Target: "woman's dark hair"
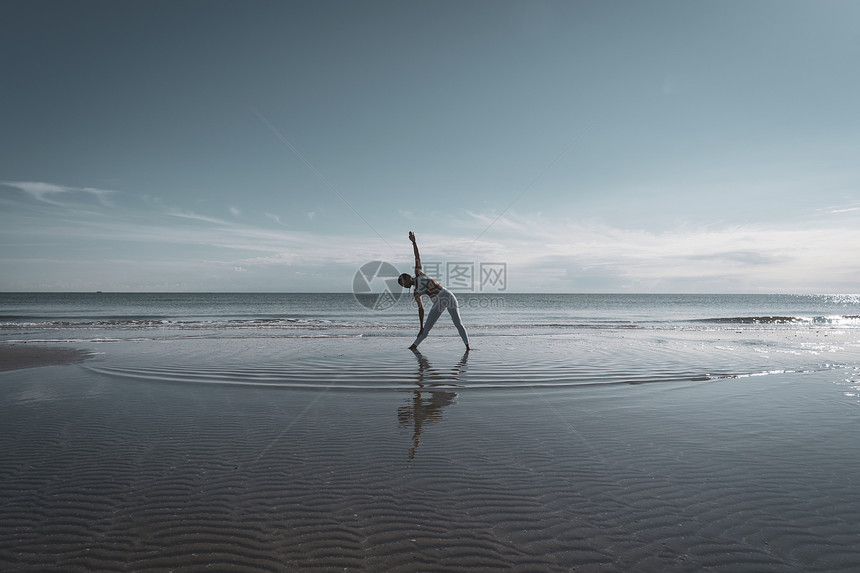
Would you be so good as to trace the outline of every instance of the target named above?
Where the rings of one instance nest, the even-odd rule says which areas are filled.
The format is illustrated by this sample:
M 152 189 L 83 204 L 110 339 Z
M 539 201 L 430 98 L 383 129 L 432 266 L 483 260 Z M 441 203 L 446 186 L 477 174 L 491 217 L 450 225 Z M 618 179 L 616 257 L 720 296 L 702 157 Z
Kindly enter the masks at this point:
M 404 273 L 398 276 L 398 284 L 404 288 L 408 288 L 406 284 L 407 280 L 413 278 L 408 273 Z

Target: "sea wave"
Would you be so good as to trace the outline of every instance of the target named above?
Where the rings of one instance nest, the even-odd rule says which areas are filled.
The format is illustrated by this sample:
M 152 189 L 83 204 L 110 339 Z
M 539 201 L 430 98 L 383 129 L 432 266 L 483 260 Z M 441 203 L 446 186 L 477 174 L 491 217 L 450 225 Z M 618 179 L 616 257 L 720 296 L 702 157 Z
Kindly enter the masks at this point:
M 748 316 L 726 317 L 718 317 L 702 319 L 697 319 L 691 322 L 715 323 L 722 324 L 771 325 L 780 325 L 784 324 L 799 325 L 828 326 L 860 326 L 860 315 L 832 315 L 828 316 Z
M 160 318 L 120 318 L 116 319 L 88 320 L 12 320 L 0 322 L 0 329 L 15 329 L 26 328 L 31 329 L 46 328 L 91 329 L 118 328 L 165 328 L 188 329 L 245 328 L 285 327 L 302 327 L 359 326 L 354 324 L 338 323 L 334 321 L 323 319 L 295 318 L 218 319 L 208 320 L 184 320 Z
M 0 315 L 0 332 L 8 333 L 26 331 L 30 333 L 66 331 L 71 332 L 92 331 L 99 332 L 114 331 L 127 333 L 142 332 L 184 332 L 193 337 L 195 332 L 224 333 L 241 331 L 246 335 L 270 332 L 282 336 L 302 336 L 312 333 L 326 332 L 330 335 L 355 336 L 357 332 L 370 337 L 378 333 L 412 331 L 417 329 L 417 321 L 414 316 L 398 315 L 374 317 L 348 316 L 336 318 L 307 316 L 245 317 L 216 316 L 208 317 L 125 316 L 67 318 Z M 660 319 L 619 320 L 602 317 L 577 316 L 569 319 L 548 317 L 523 317 L 503 315 L 474 317 L 466 324 L 469 331 L 492 330 L 502 333 L 516 331 L 526 334 L 537 331 L 544 333 L 583 330 L 670 330 L 773 327 L 860 328 L 860 315 L 851 314 L 817 315 L 798 314 L 716 316 L 707 318 L 685 318 L 681 317 Z M 441 331 L 452 329 L 450 322 L 442 320 L 434 327 Z

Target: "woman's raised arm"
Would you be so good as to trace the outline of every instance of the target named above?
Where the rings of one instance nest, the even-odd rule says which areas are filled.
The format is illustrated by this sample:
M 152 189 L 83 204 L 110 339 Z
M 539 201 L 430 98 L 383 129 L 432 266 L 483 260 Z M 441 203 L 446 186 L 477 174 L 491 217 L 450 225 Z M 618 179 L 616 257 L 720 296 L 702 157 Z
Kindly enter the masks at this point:
M 415 272 L 416 276 L 421 272 L 423 272 L 419 251 L 417 245 L 416 238 L 413 232 L 411 230 L 409 233 L 409 238 L 413 244 L 413 248 L 415 257 Z

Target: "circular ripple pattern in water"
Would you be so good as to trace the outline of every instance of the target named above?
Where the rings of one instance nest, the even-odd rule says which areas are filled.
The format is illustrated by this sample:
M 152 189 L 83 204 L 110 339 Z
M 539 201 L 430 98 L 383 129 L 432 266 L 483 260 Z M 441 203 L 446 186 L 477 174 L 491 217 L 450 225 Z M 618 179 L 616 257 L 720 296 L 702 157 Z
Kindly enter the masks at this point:
M 477 350 L 467 354 L 451 340 L 443 338 L 415 353 L 401 347 L 403 341 L 361 340 L 316 342 L 303 340 L 285 347 L 271 343 L 238 345 L 233 341 L 226 353 L 224 341 L 183 341 L 157 347 L 168 351 L 106 359 L 88 366 L 91 371 L 114 378 L 167 383 L 226 385 L 265 387 L 349 389 L 413 389 L 417 387 L 471 389 L 554 387 L 631 384 L 694 382 L 828 368 L 814 353 L 782 353 L 770 350 L 763 352 L 761 344 L 701 345 L 685 339 L 638 336 L 610 339 L 604 344 L 596 344 L 592 338 L 488 338 L 481 340 Z

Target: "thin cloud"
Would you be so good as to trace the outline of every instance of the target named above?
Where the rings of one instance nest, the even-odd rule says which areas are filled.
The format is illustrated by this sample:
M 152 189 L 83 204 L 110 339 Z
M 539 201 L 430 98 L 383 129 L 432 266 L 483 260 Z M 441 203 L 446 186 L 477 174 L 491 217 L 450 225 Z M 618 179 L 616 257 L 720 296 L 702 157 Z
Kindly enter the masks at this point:
M 849 201 L 841 204 L 837 204 L 819 208 L 814 211 L 819 213 L 834 214 L 850 213 L 860 211 L 860 202 L 856 201 Z
M 426 231 L 416 227 L 424 261 L 506 262 L 510 291 L 761 292 L 838 291 L 860 283 L 860 227 L 812 221 L 801 227 L 796 225 L 682 225 L 660 232 L 615 226 L 595 221 L 580 221 L 539 214 L 505 213 L 478 242 L 473 239 L 495 216 L 472 212 L 446 221 L 425 220 Z M 322 234 L 286 228 L 267 221 L 258 226 L 237 220 L 227 221 L 150 200 L 148 210 L 114 209 L 91 213 L 46 208 L 9 217 L 0 234 L 18 257 L 7 257 L 6 266 L 29 270 L 49 250 L 60 261 L 65 248 L 83 244 L 109 245 L 139 254 L 138 276 L 168 272 L 176 279 L 201 280 L 201 269 L 230 269 L 263 286 L 270 279 L 307 271 L 321 276 L 337 290 L 348 284 L 356 268 L 370 260 L 386 260 L 408 271 L 413 254 L 404 232 L 394 252 L 378 242 L 346 234 Z M 67 260 L 100 268 L 104 260 L 72 258 Z M 35 193 L 44 193 L 51 200 L 53 187 L 29 187 Z M 299 288 L 285 278 L 282 289 Z M 280 217 L 268 214 L 267 219 L 281 224 Z M 58 280 L 74 274 L 73 265 Z M 129 262 L 122 275 L 136 266 Z M 218 283 L 209 281 L 210 288 L 220 288 Z M 101 274 L 111 276 L 107 266 Z
M 717 285 L 721 289 L 754 291 L 762 288 L 781 292 L 794 287 L 817 291 L 815 285 L 844 284 L 860 281 L 860 268 L 853 261 L 860 260 L 860 228 L 827 225 L 799 228 L 762 225 L 755 226 L 695 227 L 680 226 L 660 233 L 637 229 L 626 229 L 595 222 L 559 221 L 536 215 L 524 216 L 511 213 L 496 222 L 493 239 L 475 245 L 472 257 L 477 260 L 496 259 L 502 251 L 510 273 L 521 281 L 520 290 L 539 290 L 552 283 L 562 290 L 577 290 L 577 280 L 585 276 L 609 276 L 615 286 L 625 285 L 642 290 L 672 291 L 679 283 L 692 290 L 695 285 Z M 546 271 L 559 268 L 568 270 L 569 282 L 560 281 L 557 273 L 550 282 Z M 471 213 L 472 221 L 464 220 L 462 225 L 480 226 L 488 217 Z
M 94 197 L 100 202 L 105 205 L 110 205 L 109 196 L 119 192 L 112 190 L 103 189 L 92 187 L 75 187 L 35 181 L 2 181 L 0 184 L 17 189 L 26 193 L 37 200 L 46 203 L 59 206 L 68 206 L 55 198 L 61 196 L 68 196 L 76 194 L 85 194 Z
M 735 251 L 711 253 L 691 256 L 687 258 L 694 261 L 703 260 L 707 261 L 722 260 L 749 265 L 770 265 L 786 261 L 786 256 L 777 256 L 769 253 L 747 250 L 742 251 Z
M 346 236 L 318 235 L 297 230 L 272 228 L 227 221 L 167 205 L 158 199 L 148 199 L 157 210 L 147 212 L 116 210 L 103 213 L 42 213 L 19 218 L 14 227 L 0 228 L 0 234 L 31 245 L 72 245 L 82 242 L 116 245 L 136 245 L 135 252 L 144 249 L 142 256 L 159 252 L 166 259 L 189 257 L 191 253 L 207 253 L 206 257 L 216 257 L 226 264 L 247 268 L 297 264 L 311 266 L 334 264 L 356 266 L 368 260 L 387 258 L 382 247 Z M 270 219 L 280 223 L 280 217 L 269 215 Z M 172 245 L 167 252 L 159 245 Z M 203 223 L 193 225 L 182 221 Z
M 187 211 L 179 209 L 172 209 L 167 212 L 167 214 L 173 217 L 205 222 L 221 225 L 230 224 L 224 220 L 199 214 L 192 211 Z
M 282 221 L 280 216 L 275 214 L 269 213 L 265 213 L 265 216 L 269 219 L 275 222 L 280 225 L 285 225 Z
M 153 200 L 156 206 L 165 214 L 171 217 L 198 221 L 220 225 L 230 225 L 233 223 L 221 219 L 197 213 L 193 211 L 183 209 L 178 207 L 166 205 L 161 199 L 157 198 Z

